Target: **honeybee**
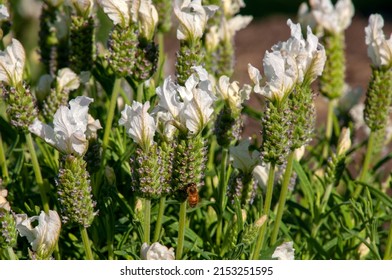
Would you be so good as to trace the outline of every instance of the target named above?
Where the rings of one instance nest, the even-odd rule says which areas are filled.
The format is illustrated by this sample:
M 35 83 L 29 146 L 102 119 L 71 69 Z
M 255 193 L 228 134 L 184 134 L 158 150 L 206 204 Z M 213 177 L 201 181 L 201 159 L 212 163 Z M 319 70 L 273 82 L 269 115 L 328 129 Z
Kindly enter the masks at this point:
M 199 200 L 199 196 L 197 186 L 195 183 L 192 183 L 188 184 L 186 189 L 187 193 L 187 200 L 190 207 L 193 208 L 198 204 Z

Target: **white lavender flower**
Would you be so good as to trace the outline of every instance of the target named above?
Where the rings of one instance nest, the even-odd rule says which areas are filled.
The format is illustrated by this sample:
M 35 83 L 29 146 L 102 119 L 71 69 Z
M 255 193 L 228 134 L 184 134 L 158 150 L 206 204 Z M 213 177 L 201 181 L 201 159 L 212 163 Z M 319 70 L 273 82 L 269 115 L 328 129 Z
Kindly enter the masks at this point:
M 369 18 L 369 25 L 365 28 L 366 40 L 366 44 L 368 47 L 367 51 L 368 55 L 372 61 L 373 65 L 377 67 L 385 66 L 390 67 L 392 66 L 392 34 L 388 40 L 387 40 L 382 29 L 384 25 L 384 21 L 382 16 L 378 14 L 372 14 Z
M 0 208 L 2 208 L 6 210 L 8 213 L 11 210 L 10 205 L 6 198 L 8 194 L 8 193 L 7 189 L 5 189 L 1 187 L 0 188 Z
M 249 64 L 248 65 L 248 72 L 250 77 L 254 84 L 254 91 L 273 101 L 277 101 L 278 102 L 282 100 L 292 91 L 296 84 L 298 79 L 298 68 L 295 60 L 292 56 L 286 55 L 284 57 L 280 51 L 267 52 L 267 50 L 263 60 L 263 64 L 265 77 L 265 81 L 262 85 L 261 75 L 258 69 Z
M 71 69 L 67 68 L 63 68 L 58 71 L 56 79 L 56 86 L 57 86 L 56 90 L 59 92 L 76 90 L 80 85 L 80 78 Z
M 238 13 L 242 7 L 245 7 L 245 4 L 243 0 L 222 0 L 222 6 L 223 12 L 226 17 L 230 17 Z
M 258 186 L 262 189 L 265 190 L 267 186 L 268 176 L 269 168 L 269 164 L 261 165 L 260 164 L 255 166 L 252 172 L 252 175 L 255 181 L 257 181 Z
M 276 258 L 279 260 L 294 260 L 294 253 L 293 242 L 291 241 L 289 242 L 285 242 L 281 245 L 276 248 L 272 256 L 272 258 Z
M 173 125 L 177 127 L 182 132 L 193 135 L 197 135 L 206 125 L 212 116 L 213 110 L 212 106 L 215 99 L 215 97 L 212 92 L 212 85 L 209 80 L 208 73 L 202 67 L 193 67 L 196 73 L 191 75 L 186 82 L 184 86 L 180 86 L 172 82 L 170 76 L 165 79 L 163 86 L 157 89 L 157 94 L 159 97 L 159 102 L 156 111 L 160 111 L 169 112 L 171 116 Z
M 145 150 L 149 150 L 147 148 L 153 144 L 153 139 L 156 130 L 156 126 L 154 118 L 147 112 L 150 107 L 150 103 L 148 101 L 144 104 L 134 101 L 131 107 L 126 104 L 124 109 L 121 113 L 121 117 L 119 121 L 119 124 L 124 126 L 129 136 L 140 146 Z
M 350 129 L 346 127 L 344 127 L 341 132 L 338 142 L 337 151 L 337 155 L 339 156 L 343 155 L 349 150 L 351 146 Z
M 99 5 L 101 6 L 104 12 L 112 21 L 115 25 L 119 25 L 123 28 L 127 27 L 129 23 L 131 18 L 130 7 L 130 0 L 119 1 L 117 0 L 98 0 Z
M 174 248 L 170 248 L 170 249 L 163 245 L 157 242 L 156 242 L 149 246 L 147 243 L 143 243 L 143 244 L 141 248 L 141 258 L 144 260 L 173 260 L 175 259 Z
M 221 76 L 216 87 L 216 91 L 221 97 L 228 105 L 232 111 L 236 112 L 241 110 L 243 102 L 249 99 L 251 89 L 249 85 L 246 85 L 242 88 L 239 87 L 239 83 L 236 81 L 230 82 L 229 77 L 225 76 Z
M 351 23 L 352 18 L 354 14 L 354 7 L 351 0 L 338 0 L 334 7 L 331 0 L 309 0 L 311 8 L 310 12 L 316 21 L 318 26 L 327 31 L 334 34 L 339 34 L 343 32 Z M 302 13 L 301 15 L 309 18 L 304 7 L 302 7 Z
M 69 102 L 70 107 L 62 106 L 58 109 L 54 116 L 53 127 L 43 123 L 37 119 L 34 122 L 29 128 L 30 132 L 40 137 L 61 152 L 68 155 L 72 154 L 78 156 L 83 156 L 88 147 L 88 141 L 86 136 L 87 126 L 89 121 L 88 114 L 88 106 L 94 99 L 82 96 L 80 96 Z
M 174 8 L 174 12 L 179 21 L 179 26 L 177 30 L 177 40 L 184 40 L 193 42 L 202 37 L 207 23 L 208 18 L 212 16 L 218 8 L 217 6 L 213 5 L 206 6 L 202 6 L 201 0 L 176 0 Z
M 233 146 L 229 148 L 230 157 L 232 160 L 232 164 L 235 168 L 240 170 L 244 173 L 246 174 L 250 174 L 259 161 L 259 152 L 255 150 L 256 151 L 250 152 L 249 149 L 250 142 L 249 138 L 244 140 L 240 141 L 238 145 L 237 146 Z
M 222 19 L 221 23 L 220 34 L 221 40 L 231 41 L 233 39 L 236 32 L 247 27 L 250 22 L 252 21 L 253 17 L 251 16 L 246 16 L 238 15 L 228 20 L 224 19 Z
M 5 21 L 9 19 L 9 13 L 7 8 L 4 4 L 0 4 L 0 22 L 3 21 Z
M 307 35 L 306 41 L 303 37 L 300 24 L 295 24 L 289 19 L 287 22 L 291 30 L 291 37 L 287 41 L 277 44 L 272 47 L 272 50 L 281 52 L 283 56 L 292 56 L 295 60 L 298 70 L 298 82 L 302 83 L 303 81 L 311 83 L 313 81 L 322 74 L 326 58 L 325 48 L 318 42 L 318 38 L 312 32 L 311 28 L 307 26 Z
M 10 86 L 14 87 L 23 81 L 23 72 L 26 58 L 24 49 L 20 42 L 16 39 L 12 39 L 12 41 L 10 45 L 6 47 L 5 51 L 0 51 L 0 80 Z
M 30 243 L 32 249 L 37 255 L 41 259 L 49 259 L 57 243 L 59 236 L 61 227 L 61 223 L 60 218 L 56 211 L 49 210 L 48 214 L 42 211 L 39 216 L 35 216 L 28 218 L 26 214 L 16 214 L 16 227 L 19 233 L 22 237 L 26 237 Z M 34 227 L 32 224 L 38 220 L 38 225 Z
M 137 11 L 137 19 L 140 25 L 139 28 L 141 37 L 147 40 L 147 41 L 151 41 L 155 33 L 155 30 L 158 23 L 158 13 L 155 7 L 152 3 L 151 0 L 140 0 L 140 2 L 138 1 L 134 1 L 139 4 Z

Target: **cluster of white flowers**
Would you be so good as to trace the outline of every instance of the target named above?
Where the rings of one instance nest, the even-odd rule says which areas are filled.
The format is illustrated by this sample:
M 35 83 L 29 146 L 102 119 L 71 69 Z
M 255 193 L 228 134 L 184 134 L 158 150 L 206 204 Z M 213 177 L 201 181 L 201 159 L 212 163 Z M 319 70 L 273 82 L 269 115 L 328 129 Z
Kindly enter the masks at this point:
M 98 0 L 98 2 L 104 11 L 114 24 L 119 25 L 124 29 L 128 27 L 132 20 L 133 24 L 134 23 L 138 22 L 139 26 L 140 35 L 148 41 L 152 39 L 158 22 L 158 13 L 156 9 L 151 0 L 130 1 L 102 0 Z
M 303 37 L 301 30 L 300 24 L 295 24 L 289 19 L 287 23 L 290 27 L 291 31 L 291 36 L 287 41 L 279 43 L 273 46 L 271 52 L 267 51 L 263 60 L 263 66 L 265 75 L 265 79 L 263 79 L 258 69 L 249 64 L 248 69 L 249 75 L 254 84 L 254 91 L 262 95 L 271 100 L 282 100 L 292 91 L 296 84 L 310 83 L 318 77 L 322 73 L 326 59 L 325 48 L 318 42 L 318 38 L 312 33 L 312 31 L 308 26 L 306 41 Z
M 174 248 L 169 249 L 165 246 L 157 242 L 156 242 L 149 246 L 147 243 L 143 243 L 142 247 L 141 248 L 141 258 L 144 260 L 173 260 L 175 259 Z
M 10 205 L 6 198 L 8 194 L 8 193 L 7 189 L 5 189 L 1 187 L 0 188 L 0 208 L 2 208 L 6 210 L 6 211 L 10 211 L 11 210 Z
M 99 121 L 95 121 L 89 120 L 88 107 L 93 100 L 91 97 L 80 96 L 69 102 L 70 107 L 62 106 L 55 112 L 53 123 L 53 127 L 43 123 L 37 119 L 34 122 L 29 128 L 30 132 L 40 137 L 61 152 L 68 155 L 71 154 L 78 156 L 82 156 L 86 153 L 88 146 L 88 142 L 87 135 L 89 134 L 88 129 L 94 133 L 97 129 L 101 128 Z
M 351 0 L 338 0 L 335 6 L 332 4 L 331 0 L 311 0 L 309 1 L 311 9 L 309 12 L 309 8 L 306 3 L 302 3 L 299 9 L 299 17 L 301 22 L 306 25 L 309 25 L 313 28 L 318 28 L 321 35 L 324 31 L 334 34 L 339 34 L 343 32 L 351 23 L 352 18 L 354 15 L 354 7 Z
M 174 13 L 179 21 L 179 26 L 177 30 L 177 39 L 180 40 L 191 41 L 193 42 L 202 37 L 204 33 L 206 27 L 207 21 L 216 11 L 219 7 L 214 5 L 202 6 L 201 0 L 176 0 L 174 7 Z
M 285 242 L 281 245 L 276 248 L 272 256 L 272 258 L 276 258 L 279 260 L 294 260 L 295 258 L 294 253 L 293 242 L 291 241 L 289 242 Z
M 182 132 L 189 135 L 197 135 L 206 125 L 210 119 L 214 110 L 213 109 L 213 104 L 216 98 L 213 93 L 212 83 L 206 70 L 199 66 L 193 68 L 196 73 L 191 75 L 183 86 L 178 85 L 172 81 L 170 76 L 165 79 L 162 87 L 157 88 L 157 94 L 159 98 L 159 102 L 155 112 L 159 112 L 168 113 L 172 124 Z
M 52 253 L 57 243 L 59 236 L 61 227 L 61 223 L 59 215 L 56 211 L 49 210 L 48 214 L 42 211 L 39 216 L 35 216 L 28 218 L 26 214 L 16 214 L 16 227 L 20 235 L 23 237 L 25 236 L 29 241 L 33 251 L 37 253 L 39 257 L 45 259 L 49 257 Z M 38 220 L 38 225 L 33 227 L 33 223 Z
M 214 25 L 209 28 L 205 36 L 205 42 L 207 50 L 211 51 L 215 50 L 220 42 L 224 41 L 228 42 L 232 42 L 233 39 L 236 32 L 248 26 L 254 17 L 250 16 L 234 15 L 238 13 L 240 8 L 245 6 L 244 2 L 240 0 L 222 0 L 223 16 L 220 20 L 220 26 Z
M 249 85 L 245 85 L 240 89 L 239 84 L 236 80 L 230 83 L 229 77 L 225 76 L 221 76 L 218 81 L 216 87 L 216 91 L 221 97 L 228 105 L 233 112 L 241 110 L 243 102 L 249 99 L 251 90 L 251 88 Z
M 150 107 L 150 103 L 148 102 L 142 104 L 136 101 L 133 101 L 132 106 L 125 105 L 124 109 L 121 113 L 121 117 L 119 121 L 119 124 L 124 126 L 129 136 L 139 145 L 145 150 L 148 150 L 148 147 L 152 145 L 154 140 L 153 139 L 156 129 L 156 124 L 154 118 L 147 112 Z
M 6 47 L 5 51 L 0 51 L 0 81 L 5 82 L 7 85 L 15 87 L 23 81 L 23 72 L 26 58 L 24 49 L 21 43 L 17 39 L 12 39 L 11 44 Z
M 384 21 L 381 15 L 377 14 L 372 14 L 369 18 L 369 25 L 365 29 L 365 35 L 366 33 L 365 42 L 368 47 L 367 52 L 374 66 L 379 67 L 383 66 L 392 67 L 392 34 L 388 40 L 387 40 L 382 29 L 384 25 Z

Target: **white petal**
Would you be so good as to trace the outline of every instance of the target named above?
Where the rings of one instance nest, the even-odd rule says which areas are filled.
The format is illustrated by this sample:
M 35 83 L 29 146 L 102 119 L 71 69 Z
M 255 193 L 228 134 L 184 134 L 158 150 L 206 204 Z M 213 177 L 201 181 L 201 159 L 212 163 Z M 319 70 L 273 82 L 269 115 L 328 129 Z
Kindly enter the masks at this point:
M 253 177 L 257 182 L 258 186 L 262 188 L 262 189 L 266 189 L 268 178 L 269 166 L 258 165 L 253 169 L 252 173 Z
M 262 79 L 262 77 L 259 70 L 250 64 L 248 64 L 248 73 L 250 78 L 254 85 L 254 89 L 253 87 L 254 92 L 259 93 L 261 93 L 261 90 L 260 83 Z
M 149 247 L 147 243 L 143 243 L 142 247 L 141 248 L 141 258 L 145 260 L 174 260 L 175 258 L 174 252 L 174 248 L 169 249 L 165 246 L 157 242 L 155 242 L 150 246 Z
M 172 115 L 173 119 L 177 118 L 179 114 L 179 111 L 183 109 L 182 108 L 183 104 L 179 101 L 179 97 L 177 95 L 177 85 L 173 82 L 172 81 L 170 76 L 164 80 L 163 86 L 156 88 L 156 92 L 159 98 L 158 108 L 159 107 L 168 112 Z
M 369 16 L 369 25 L 365 29 L 365 35 L 366 33 L 365 41 L 368 46 L 367 52 L 372 61 L 373 65 L 379 67 L 383 65 L 388 66 L 392 65 L 392 34 L 389 40 L 386 40 L 384 33 L 382 29 L 384 25 L 384 21 L 381 15 L 377 14 L 374 14 Z
M 60 232 L 61 224 L 59 216 L 56 211 L 49 210 L 49 215 L 42 211 L 39 216 L 34 216 L 30 218 L 27 218 L 27 215 L 23 214 L 15 215 L 18 217 L 16 219 L 17 223 L 16 227 L 22 237 L 26 236 L 32 247 L 32 250 L 37 253 L 40 257 L 44 258 L 48 258 L 53 251 L 58 240 Z M 33 228 L 32 223 L 38 219 L 38 225 Z
M 0 4 L 0 22 L 3 21 L 8 20 L 9 18 L 9 13 L 7 8 L 4 4 Z
M 238 169 L 247 174 L 251 173 L 255 166 L 258 162 L 258 155 L 257 153 L 251 154 L 249 150 L 250 140 L 248 139 L 244 139 L 246 140 L 241 140 L 237 146 L 233 146 L 229 148 L 230 154 L 231 159 L 232 158 L 233 162 L 233 166 Z
M 0 52 L 0 81 L 4 81 L 7 84 L 14 86 L 21 82 L 23 78 L 23 73 L 25 61 L 25 54 L 24 49 L 20 42 L 13 38 L 11 43 L 5 50 Z
M 205 29 L 208 18 L 217 10 L 217 6 L 201 6 L 201 0 L 196 0 L 194 1 L 180 1 L 180 3 L 176 2 L 176 4 L 174 7 L 174 12 L 180 23 L 180 24 L 177 30 L 177 40 L 188 40 L 192 41 L 203 36 L 203 33 Z
M 232 40 L 236 32 L 247 27 L 250 22 L 251 22 L 253 18 L 250 16 L 244 16 L 238 15 L 228 20 L 226 25 L 224 37 L 227 40 Z M 223 22 L 226 22 L 226 20 L 223 20 Z
M 151 0 L 141 0 L 140 5 L 138 12 L 138 16 L 140 28 L 141 28 L 141 32 L 140 32 L 142 37 L 149 41 L 150 40 L 152 39 L 155 32 L 155 29 L 158 22 L 158 13 L 155 7 L 151 2 Z
M 56 80 L 57 84 L 57 88 L 58 92 L 66 91 L 66 92 L 70 91 L 75 90 L 80 86 L 80 80 L 78 76 L 69 68 L 64 68 L 59 70 L 57 76 Z
M 272 258 L 276 258 L 279 260 L 294 260 L 294 254 L 293 243 L 291 240 L 290 242 L 286 242 L 276 248 L 272 256 Z
M 57 141 L 55 135 L 54 129 L 51 127 L 43 123 L 37 119 L 35 119 L 33 123 L 29 126 L 29 131 L 34 134 L 38 136 L 46 142 L 54 147 L 56 147 Z
M 115 25 L 118 24 L 123 27 L 126 28 L 130 21 L 130 9 L 129 5 L 130 5 L 129 0 L 99 0 L 99 3 L 102 8 L 107 15 L 113 22 Z
M 150 107 L 149 101 L 144 104 L 134 101 L 131 107 L 127 105 L 126 106 L 122 113 L 122 116 L 119 122 L 120 125 L 125 125 L 127 132 L 130 136 L 137 144 L 146 149 L 153 143 L 153 139 L 156 129 L 155 121 L 153 117 L 147 112 Z

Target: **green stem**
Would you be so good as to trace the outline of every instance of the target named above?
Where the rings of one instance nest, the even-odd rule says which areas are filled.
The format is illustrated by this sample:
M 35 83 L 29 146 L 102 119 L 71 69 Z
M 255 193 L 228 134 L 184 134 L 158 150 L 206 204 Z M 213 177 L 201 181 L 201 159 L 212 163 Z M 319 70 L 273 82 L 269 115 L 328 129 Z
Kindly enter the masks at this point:
M 0 164 L 2 172 L 2 175 L 4 182 L 8 182 L 9 176 L 6 160 L 4 148 L 1 134 L 0 132 Z
M 144 85 L 143 83 L 139 83 L 137 86 L 137 90 L 136 101 L 140 102 L 141 103 L 143 102 L 144 96 Z
M 294 151 L 292 151 L 289 155 L 287 160 L 287 164 L 284 175 L 279 200 L 278 208 L 271 239 L 271 245 L 275 244 L 277 240 L 278 235 L 280 226 L 287 197 L 288 189 L 292 173 L 294 156 Z
M 9 260 L 18 260 L 18 258 L 14 252 L 13 248 L 11 247 L 7 247 L 8 257 L 9 255 Z
M 326 158 L 327 158 L 329 151 L 330 142 L 332 137 L 333 125 L 333 120 L 334 110 L 336 106 L 337 102 L 337 99 L 330 99 L 328 103 L 327 121 L 326 126 L 326 130 L 325 135 L 326 139 L 326 143 L 324 146 L 323 153 L 323 157 Z
M 178 237 L 177 246 L 176 258 L 177 260 L 181 260 L 182 258 L 183 249 L 185 233 L 186 221 L 186 215 L 187 201 L 185 201 L 180 204 L 179 223 Z
M 216 240 L 216 245 L 219 246 L 221 242 L 222 231 L 223 227 L 223 213 L 225 208 L 226 196 L 226 175 L 227 167 L 228 153 L 228 149 L 226 148 L 222 148 L 222 156 L 221 165 L 220 176 L 218 192 L 219 198 L 218 196 L 219 208 L 219 214 L 217 227 Z
M 160 32 L 159 31 L 157 35 L 159 52 L 158 63 L 158 69 L 156 73 L 155 74 L 155 79 L 154 77 L 155 83 L 156 85 L 160 84 L 160 82 L 164 74 L 163 72 L 164 68 L 165 58 L 164 45 L 164 33 Z
M 164 195 L 162 198 L 161 196 L 159 203 L 159 207 L 157 219 L 154 233 L 153 242 L 157 242 L 159 240 L 161 232 L 162 227 L 162 223 L 165 206 L 166 198 Z
M 392 223 L 391 221 L 390 225 L 388 237 L 386 245 L 386 248 L 384 256 L 384 260 L 391 260 L 392 258 Z
M 144 202 L 144 215 L 143 219 L 144 223 L 143 230 L 144 234 L 143 241 L 144 242 L 148 244 L 150 243 L 150 232 L 151 214 L 151 200 L 146 198 L 145 198 L 143 202 Z
M 110 105 L 106 120 L 104 131 L 104 134 L 102 144 L 102 160 L 106 159 L 105 158 L 105 152 L 107 148 L 109 140 L 110 132 L 111 132 L 112 124 L 114 117 L 115 110 L 117 103 L 117 99 L 120 89 L 121 83 L 121 79 L 116 77 L 113 87 L 111 95 Z
M 267 185 L 266 197 L 265 199 L 263 212 L 261 213 L 260 217 L 265 214 L 268 218 L 271 205 L 273 191 L 275 174 L 275 163 L 270 163 L 268 178 Z M 267 228 L 268 221 L 267 223 L 267 221 L 260 227 L 259 232 L 255 247 L 253 253 L 252 259 L 257 260 L 259 256 L 261 248 L 262 248 Z
M 333 184 L 329 184 L 326 189 L 322 200 L 320 208 L 318 221 L 313 225 L 311 232 L 311 237 L 315 238 L 316 237 L 322 223 L 322 220 L 320 220 L 320 216 L 323 215 L 332 191 L 334 185 Z
M 80 230 L 84 247 L 85 249 L 86 256 L 86 260 L 93 260 L 93 256 L 91 248 L 90 242 L 87 231 L 87 228 L 83 226 L 80 226 Z
M 27 144 L 30 154 L 34 172 L 35 173 L 36 181 L 38 185 L 42 202 L 44 211 L 48 214 L 49 212 L 49 205 L 47 196 L 44 188 L 44 184 L 40 168 L 35 150 L 34 145 L 31 134 L 27 131 L 25 134 Z
M 373 148 L 375 143 L 376 137 L 376 132 L 371 131 L 370 135 L 368 140 L 366 153 L 363 164 L 362 165 L 362 169 L 358 179 L 361 182 L 366 182 L 366 179 L 372 158 L 373 152 Z M 353 196 L 354 199 L 357 199 L 362 191 L 364 185 L 358 184 Z

